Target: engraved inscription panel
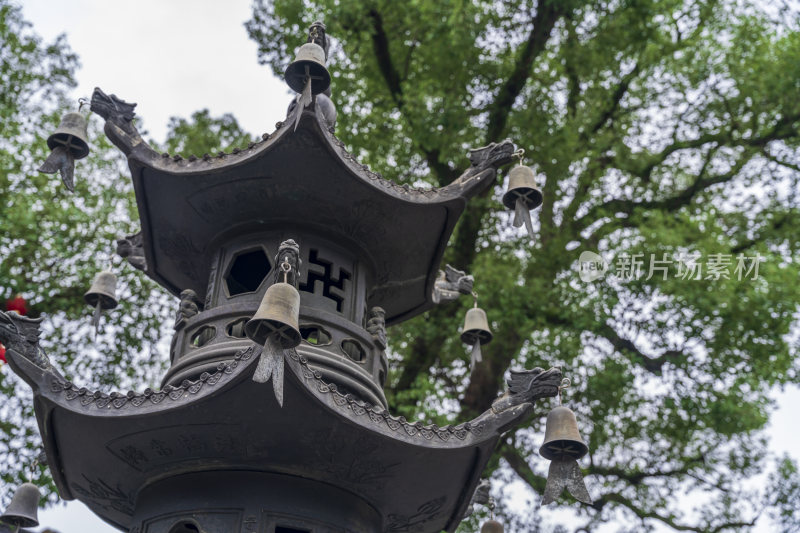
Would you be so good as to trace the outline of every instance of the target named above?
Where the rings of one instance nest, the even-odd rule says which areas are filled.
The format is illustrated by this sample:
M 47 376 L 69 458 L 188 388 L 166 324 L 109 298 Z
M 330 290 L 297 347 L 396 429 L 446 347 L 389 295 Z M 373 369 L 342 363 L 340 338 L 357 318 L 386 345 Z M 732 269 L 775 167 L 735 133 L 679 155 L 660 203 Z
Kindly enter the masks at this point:
M 106 443 L 106 448 L 114 455 L 138 471 L 145 472 L 168 465 L 193 460 L 222 459 L 228 457 L 242 457 L 246 455 L 246 444 L 243 438 L 239 436 L 245 433 L 238 424 L 197 424 L 191 425 L 166 427 L 129 434 Z

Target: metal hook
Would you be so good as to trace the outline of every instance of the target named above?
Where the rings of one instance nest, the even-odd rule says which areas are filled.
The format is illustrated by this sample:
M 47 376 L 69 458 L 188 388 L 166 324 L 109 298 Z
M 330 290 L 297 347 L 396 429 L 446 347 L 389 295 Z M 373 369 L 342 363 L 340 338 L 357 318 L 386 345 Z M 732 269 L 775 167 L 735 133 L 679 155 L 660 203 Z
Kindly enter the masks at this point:
M 571 380 L 568 378 L 564 377 L 561 381 L 558 387 L 558 402 L 560 406 L 562 403 L 562 390 L 563 390 L 570 387 L 571 385 Z
M 280 270 L 284 273 L 284 283 L 288 283 L 288 273 L 291 272 L 292 268 L 291 264 L 289 263 L 288 256 L 285 256 L 283 262 L 279 265 Z
M 31 484 L 33 481 L 33 477 L 37 468 L 39 464 L 39 460 L 38 457 L 34 457 L 32 464 L 31 462 L 28 478 L 28 480 Z
M 472 289 L 471 294 L 473 297 L 474 303 L 473 307 L 476 308 L 478 307 L 478 295 L 476 291 L 473 290 Z
M 525 155 L 525 151 L 523 148 L 519 148 L 511 155 L 518 158 L 519 160 L 519 165 L 522 165 L 523 159 L 524 153 Z
M 90 106 L 90 99 L 89 99 L 85 97 L 81 97 L 78 99 L 79 107 L 78 111 L 80 112 L 83 108 L 85 106 Z

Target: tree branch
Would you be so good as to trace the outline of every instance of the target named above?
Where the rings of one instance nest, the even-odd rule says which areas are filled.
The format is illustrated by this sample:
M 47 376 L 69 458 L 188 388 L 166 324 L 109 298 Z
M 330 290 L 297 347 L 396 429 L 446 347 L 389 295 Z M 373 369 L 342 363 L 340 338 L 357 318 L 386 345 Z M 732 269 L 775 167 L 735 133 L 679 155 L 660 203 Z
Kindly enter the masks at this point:
M 657 357 L 651 357 L 646 355 L 630 340 L 622 337 L 611 327 L 606 324 L 601 325 L 596 333 L 606 339 L 614 348 L 618 352 L 626 356 L 633 362 L 642 367 L 646 370 L 656 375 L 661 375 L 663 367 L 666 363 L 680 360 L 684 356 L 683 352 L 676 350 L 668 350 Z
M 657 200 L 639 201 L 633 200 L 615 199 L 595 206 L 588 210 L 587 214 L 580 218 L 576 225 L 579 232 L 607 214 L 623 213 L 629 215 L 638 210 L 644 210 L 661 209 L 672 212 L 690 204 L 699 193 L 714 185 L 732 180 L 756 152 L 753 148 L 744 152 L 736 161 L 728 172 L 712 176 L 703 177 L 708 165 L 704 165 L 696 180 L 690 185 L 671 196 Z M 706 144 L 712 140 L 703 140 L 700 145 Z M 677 151 L 667 147 L 666 151 Z
M 372 21 L 372 40 L 375 57 L 380 71 L 390 95 L 398 110 L 402 112 L 404 108 L 404 99 L 402 79 L 393 62 L 390 51 L 389 42 L 383 23 L 382 15 L 374 8 L 367 13 L 368 18 Z M 459 175 L 458 170 L 451 167 L 446 163 L 440 161 L 440 152 L 439 148 L 431 149 L 416 144 L 422 154 L 428 166 L 435 175 L 439 186 L 443 186 L 449 183 Z M 409 121 L 410 126 L 415 129 L 414 125 Z
M 564 4 L 547 0 L 539 0 L 530 33 L 517 55 L 517 59 L 511 72 L 499 90 L 494 100 L 488 107 L 488 122 L 486 131 L 485 144 L 502 139 L 506 131 L 508 118 L 515 101 L 524 88 L 531 74 L 534 61 L 545 48 L 556 22 L 564 13 Z M 469 269 L 476 255 L 475 244 L 484 217 L 491 208 L 486 202 L 480 202 L 473 198 L 461 218 L 453 242 L 454 256 L 450 262 L 459 268 Z M 483 193 L 483 199 L 490 193 Z
M 486 143 L 496 141 L 501 138 L 505 130 L 509 114 L 516 99 L 524 87 L 530 75 L 535 58 L 543 51 L 557 20 L 564 14 L 562 3 L 545 0 L 539 0 L 537 6 L 532 29 L 520 51 L 512 72 L 501 87 L 489 109 Z

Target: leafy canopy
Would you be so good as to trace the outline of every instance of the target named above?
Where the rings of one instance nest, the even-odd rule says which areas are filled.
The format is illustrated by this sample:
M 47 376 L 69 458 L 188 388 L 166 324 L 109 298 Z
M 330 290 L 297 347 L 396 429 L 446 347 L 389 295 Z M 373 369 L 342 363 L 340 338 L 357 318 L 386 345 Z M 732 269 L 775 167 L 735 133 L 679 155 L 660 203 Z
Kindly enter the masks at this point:
M 566 396 L 592 452 L 584 462 L 596 503 L 575 508 L 577 522 L 590 531 L 611 519 L 644 530 L 658 524 L 682 531 L 747 530 L 769 502 L 763 493 L 752 503 L 750 481 L 768 462 L 762 432 L 772 407 L 768 394 L 776 386 L 798 382 L 798 223 L 800 95 L 800 36 L 794 15 L 765 4 L 706 0 L 611 2 L 558 1 L 506 1 L 256 0 L 248 31 L 260 48 L 261 60 L 280 74 L 314 20 L 323 20 L 334 43 L 329 62 L 339 114 L 338 134 L 371 166 L 396 181 L 446 185 L 466 166 L 465 149 L 509 137 L 526 150 L 527 162 L 538 170 L 544 193 L 533 246 L 515 230 L 498 200 L 502 186 L 468 206 L 446 253 L 446 261 L 475 275 L 481 306 L 488 311 L 496 336 L 473 371 L 457 335 L 468 301 L 439 308 L 391 330 L 393 365 L 388 390 L 394 409 L 408 415 L 461 421 L 485 409 L 500 390 L 508 366 L 560 366 L 573 383 Z M 509 435 L 497 453 L 495 477 L 501 484 L 520 479 L 536 492 L 543 491 L 546 464 L 536 455 L 544 425 L 545 404 L 529 426 Z M 612 266 L 604 278 L 586 283 L 578 275 L 578 258 L 583 251 L 599 252 Z M 527 508 L 524 518 L 506 510 L 508 523 L 522 532 L 539 527 L 540 516 Z M 675 257 L 698 257 L 700 280 L 679 270 Z M 702 508 L 678 495 L 704 492 Z M 783 487 L 797 472 L 783 466 Z

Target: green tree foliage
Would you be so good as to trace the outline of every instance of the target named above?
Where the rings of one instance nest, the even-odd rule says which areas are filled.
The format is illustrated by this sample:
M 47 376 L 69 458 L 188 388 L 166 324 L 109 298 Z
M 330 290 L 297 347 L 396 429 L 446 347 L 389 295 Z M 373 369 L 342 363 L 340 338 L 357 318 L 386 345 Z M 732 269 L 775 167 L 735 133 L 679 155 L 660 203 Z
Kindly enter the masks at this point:
M 159 286 L 115 255 L 116 239 L 139 230 L 138 215 L 126 161 L 100 130 L 103 120 L 88 115 L 91 155 L 76 163 L 75 193 L 70 195 L 57 176 L 35 171 L 48 155 L 46 138 L 58 125 L 62 114 L 77 109 L 77 102 L 68 101 L 67 94 L 75 85 L 74 74 L 79 62 L 62 36 L 50 45 L 42 42 L 12 3 L 0 0 L 0 170 L 0 306 L 17 294 L 27 301 L 29 317 L 43 317 L 41 343 L 55 365 L 77 384 L 91 389 L 114 390 L 157 388 L 167 363 L 167 344 L 158 344 L 170 334 L 175 302 Z M 0 508 L 4 508 L 13 493 L 11 488 L 26 479 L 42 446 L 33 411 L 30 389 L 9 370 L 0 366 L 0 392 L 4 401 L 0 413 Z M 197 154 L 246 146 L 250 138 L 232 116 L 212 117 L 206 109 L 193 114 L 189 119 L 171 118 L 164 148 L 172 153 Z M 121 306 L 104 316 L 102 333 L 95 340 L 90 323 L 92 310 L 82 300 L 96 273 L 110 267 L 118 277 L 117 295 Z M 55 489 L 44 465 L 34 468 L 33 481 L 43 487 L 48 500 L 56 501 Z
M 227 113 L 218 118 L 212 117 L 208 109 L 204 109 L 193 113 L 189 119 L 174 117 L 170 119 L 168 126 L 168 136 L 165 147 L 168 153 L 188 157 L 192 155 L 215 154 L 220 151 L 230 151 L 237 148 L 244 149 L 252 139 L 250 135 L 241 128 L 232 114 Z
M 503 185 L 470 203 L 450 243 L 444 260 L 475 275 L 481 306 L 489 312 L 496 337 L 484 350 L 484 361 L 471 371 L 457 333 L 468 301 L 442 306 L 390 331 L 393 354 L 389 394 L 395 412 L 440 420 L 466 420 L 487 407 L 502 388 L 504 371 L 510 366 L 560 366 L 573 383 L 566 395 L 592 452 L 583 462 L 596 503 L 573 506 L 584 532 L 615 519 L 639 531 L 659 525 L 681 531 L 746 531 L 770 501 L 752 498 L 752 477 L 770 465 L 761 433 L 773 406 L 768 393 L 777 386 L 797 382 L 798 248 L 800 85 L 800 36 L 794 18 L 771 6 L 738 1 L 690 0 L 602 2 L 538 0 L 518 1 L 256 0 L 248 31 L 260 48 L 261 60 L 281 74 L 313 20 L 323 20 L 334 39 L 329 62 L 339 114 L 338 135 L 371 167 L 397 182 L 438 186 L 449 183 L 466 166 L 465 149 L 509 137 L 526 150 L 527 161 L 538 170 L 546 200 L 537 217 L 535 244 L 515 230 L 498 200 Z M 536 455 L 548 406 L 545 401 L 529 426 L 509 434 L 497 451 L 494 477 L 500 481 L 521 480 L 537 493 L 543 491 L 546 463 Z M 577 274 L 579 254 L 599 251 L 611 264 L 611 271 L 601 280 L 583 282 Z M 700 279 L 680 279 L 675 256 L 699 254 Z M 516 532 L 538 529 L 538 514 L 532 509 L 523 517 L 505 516 Z M 747 267 L 760 255 L 758 278 L 736 274 L 740 254 Z M 642 261 L 642 275 L 625 277 L 625 257 Z M 796 467 L 781 466 L 783 488 L 791 489 Z M 796 515 L 783 512 L 785 530 L 798 527 Z M 731 261 L 718 280 L 709 265 Z M 666 257 L 669 272 L 648 270 Z
M 44 317 L 42 346 L 67 377 L 86 387 L 130 387 L 133 376 L 155 387 L 165 361 L 152 356 L 157 342 L 166 334 L 161 329 L 165 298 L 156 285 L 116 258 L 112 260 L 116 239 L 135 230 L 136 213 L 131 183 L 125 176 L 124 160 L 112 150 L 109 142 L 96 129 L 101 122 L 90 117 L 90 143 L 93 153 L 76 164 L 75 194 L 69 194 L 59 177 L 35 171 L 47 156 L 46 138 L 58 125 L 63 112 L 77 110 L 77 102 L 67 101 L 67 93 L 74 85 L 74 72 L 79 63 L 62 36 L 50 44 L 43 43 L 21 16 L 19 8 L 4 0 L 0 0 L 0 198 L 0 305 L 18 293 L 27 301 L 29 317 Z M 36 456 L 42 448 L 32 408 L 30 389 L 7 368 L 0 368 L 0 393 L 3 399 L 0 411 L 0 504 L 5 505 L 14 485 L 26 478 Z M 82 299 L 96 273 L 110 266 L 118 276 L 119 309 L 103 318 L 103 331 L 94 341 L 90 324 L 91 312 Z M 34 481 L 46 487 L 50 480 L 43 466 L 34 472 Z M 50 485 L 50 499 L 56 498 Z

